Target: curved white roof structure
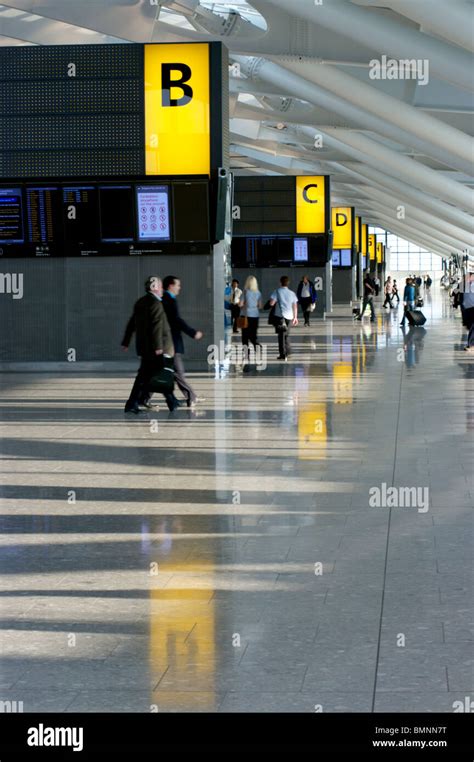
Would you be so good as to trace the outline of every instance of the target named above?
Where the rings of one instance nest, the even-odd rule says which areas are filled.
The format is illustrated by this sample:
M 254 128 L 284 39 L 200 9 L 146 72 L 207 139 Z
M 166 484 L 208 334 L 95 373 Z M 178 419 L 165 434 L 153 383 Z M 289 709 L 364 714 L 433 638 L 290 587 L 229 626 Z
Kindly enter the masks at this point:
M 360 0 L 254 0 L 252 6 L 244 0 L 74 0 L 4 0 L 0 6 L 0 45 L 136 42 L 171 42 L 201 39 L 222 39 L 231 53 L 231 166 L 236 174 L 331 174 L 334 201 L 354 206 L 366 222 L 392 231 L 445 256 L 453 251 L 470 253 L 473 246 L 473 75 L 474 9 L 471 0 Z

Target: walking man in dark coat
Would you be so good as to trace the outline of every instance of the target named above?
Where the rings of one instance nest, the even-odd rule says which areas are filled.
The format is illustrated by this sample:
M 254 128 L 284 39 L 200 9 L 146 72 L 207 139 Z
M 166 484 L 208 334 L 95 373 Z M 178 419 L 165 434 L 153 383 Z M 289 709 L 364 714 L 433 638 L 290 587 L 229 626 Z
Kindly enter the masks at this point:
M 173 357 L 174 353 L 174 347 L 170 327 L 162 303 L 163 287 L 161 279 L 157 276 L 150 276 L 145 283 L 146 294 L 135 303 L 132 316 L 128 322 L 122 342 L 123 349 L 127 351 L 134 332 L 136 334 L 136 352 L 141 359 L 141 364 L 125 408 L 126 413 L 139 413 L 140 407 L 151 407 L 149 402 L 150 394 L 148 387 L 151 377 L 160 369 L 163 356 Z M 169 409 L 172 412 L 180 404 L 173 394 L 164 395 Z
M 196 340 L 201 339 L 203 335 L 201 331 L 194 329 L 188 325 L 180 315 L 177 298 L 181 289 L 181 280 L 176 276 L 166 276 L 163 282 L 163 305 L 171 330 L 174 346 L 174 356 L 175 378 L 177 384 L 184 396 L 188 407 L 194 407 L 197 402 L 204 401 L 204 398 L 198 398 L 186 378 L 183 359 L 184 349 L 182 332 Z

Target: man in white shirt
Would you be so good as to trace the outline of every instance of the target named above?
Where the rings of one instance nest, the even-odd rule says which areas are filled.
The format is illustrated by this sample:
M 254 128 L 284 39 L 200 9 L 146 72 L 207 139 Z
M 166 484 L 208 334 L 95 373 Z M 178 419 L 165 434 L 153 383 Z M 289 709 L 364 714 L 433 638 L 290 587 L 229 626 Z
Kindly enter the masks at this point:
M 298 325 L 297 312 L 298 299 L 296 293 L 288 289 L 289 281 L 288 275 L 280 278 L 280 287 L 271 294 L 269 302 L 271 307 L 275 306 L 274 316 L 276 320 L 275 327 L 278 334 L 279 352 L 278 359 L 286 361 L 288 356 L 291 352 L 289 339 L 290 325 L 294 326 Z

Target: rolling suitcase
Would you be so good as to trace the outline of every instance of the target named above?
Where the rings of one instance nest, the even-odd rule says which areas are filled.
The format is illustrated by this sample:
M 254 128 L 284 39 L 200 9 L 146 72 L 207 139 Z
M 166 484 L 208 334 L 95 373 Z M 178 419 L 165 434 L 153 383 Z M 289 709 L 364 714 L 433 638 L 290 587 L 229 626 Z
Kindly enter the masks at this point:
M 423 326 L 426 322 L 426 318 L 420 310 L 409 310 L 405 313 L 407 318 L 410 326 L 419 327 Z

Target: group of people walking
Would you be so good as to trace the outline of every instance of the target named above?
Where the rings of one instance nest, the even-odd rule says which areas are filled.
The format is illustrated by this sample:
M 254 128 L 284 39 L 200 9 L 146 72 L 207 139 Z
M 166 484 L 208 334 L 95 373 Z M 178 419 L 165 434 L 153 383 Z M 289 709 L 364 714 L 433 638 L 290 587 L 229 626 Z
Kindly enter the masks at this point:
M 135 333 L 137 353 L 141 359 L 140 367 L 125 407 L 125 412 L 137 414 L 143 409 L 156 407 L 152 401 L 152 380 L 158 372 L 168 365 L 172 367 L 174 380 L 184 396 L 184 403 L 176 398 L 173 390 L 163 392 L 169 410 L 173 411 L 185 403 L 189 407 L 194 407 L 200 400 L 186 378 L 183 359 L 184 351 L 183 333 L 196 340 L 201 340 L 203 333 L 187 324 L 180 315 L 177 298 L 181 290 L 181 280 L 176 276 L 169 275 L 163 280 L 158 276 L 150 276 L 145 283 L 145 295 L 136 302 L 122 341 L 122 349 L 127 350 Z M 302 309 L 305 327 L 310 326 L 310 316 L 316 305 L 317 295 L 314 285 L 305 274 L 301 279 L 296 293 L 289 288 L 290 282 L 288 276 L 281 276 L 279 287 L 273 291 L 265 305 L 255 277 L 249 275 L 242 290 L 237 279 L 233 280 L 229 298 L 234 333 L 242 330 L 242 344 L 246 351 L 245 363 L 248 367 L 251 349 L 257 354 L 260 309 L 270 310 L 268 321 L 274 328 L 278 336 L 279 360 L 286 361 L 291 353 L 290 334 L 291 328 L 298 325 L 298 304 Z M 363 307 L 357 319 L 361 320 L 367 306 L 370 308 L 371 320 L 375 320 L 374 298 L 380 287 L 367 271 L 363 283 Z M 414 308 L 422 281 L 407 277 L 403 295 L 404 313 L 401 325 L 404 326 L 407 312 Z M 400 302 L 396 281 L 389 276 L 384 285 L 385 300 L 382 306 L 394 307 L 393 300 Z M 468 347 L 474 345 L 473 327 L 474 323 L 474 294 L 466 296 L 464 308 L 470 328 Z
M 404 326 L 407 316 L 407 312 L 414 309 L 416 305 L 422 306 L 420 290 L 423 280 L 420 276 L 411 276 L 406 279 L 403 295 L 404 311 L 401 326 Z M 379 287 L 377 283 L 378 278 L 372 276 L 368 271 L 364 276 L 363 287 L 363 304 L 357 320 L 361 320 L 368 305 L 370 312 L 370 318 L 373 323 L 375 319 L 374 297 L 378 295 L 379 291 Z M 400 302 L 400 298 L 397 281 L 388 276 L 384 284 L 384 297 L 383 308 L 387 307 L 392 310 L 395 307 L 394 300 L 397 299 L 397 307 Z M 425 286 L 428 290 L 431 285 L 432 281 L 428 274 L 424 282 Z
M 246 360 L 248 361 L 251 346 L 256 352 L 258 347 L 257 335 L 260 309 L 270 309 L 269 323 L 273 325 L 278 336 L 279 353 L 278 360 L 286 360 L 291 352 L 290 337 L 290 328 L 298 325 L 298 305 L 300 305 L 304 316 L 304 327 L 310 327 L 310 314 L 314 311 L 317 299 L 317 293 L 314 285 L 305 274 L 300 282 L 296 293 L 289 288 L 290 282 L 288 276 L 281 276 L 280 281 L 280 286 L 273 291 L 265 305 L 255 276 L 249 276 L 246 280 L 245 285 L 242 290 L 237 279 L 232 280 L 230 300 L 233 334 L 242 331 L 242 345 L 248 349 Z
M 181 290 L 181 280 L 176 276 L 169 275 L 163 280 L 158 276 L 150 276 L 145 283 L 145 295 L 135 303 L 132 315 L 127 324 L 121 346 L 126 352 L 135 333 L 137 354 L 141 359 L 140 367 L 125 407 L 125 413 L 137 414 L 143 409 L 157 407 L 151 400 L 152 394 L 150 387 L 152 378 L 168 364 L 173 366 L 174 380 L 184 396 L 184 402 L 190 409 L 203 399 L 198 397 L 186 379 L 183 358 L 184 350 L 183 333 L 198 341 L 204 336 L 202 332 L 191 327 L 181 317 L 178 306 L 177 298 Z M 173 391 L 169 391 L 164 394 L 168 409 L 172 412 L 183 404 L 175 396 Z

